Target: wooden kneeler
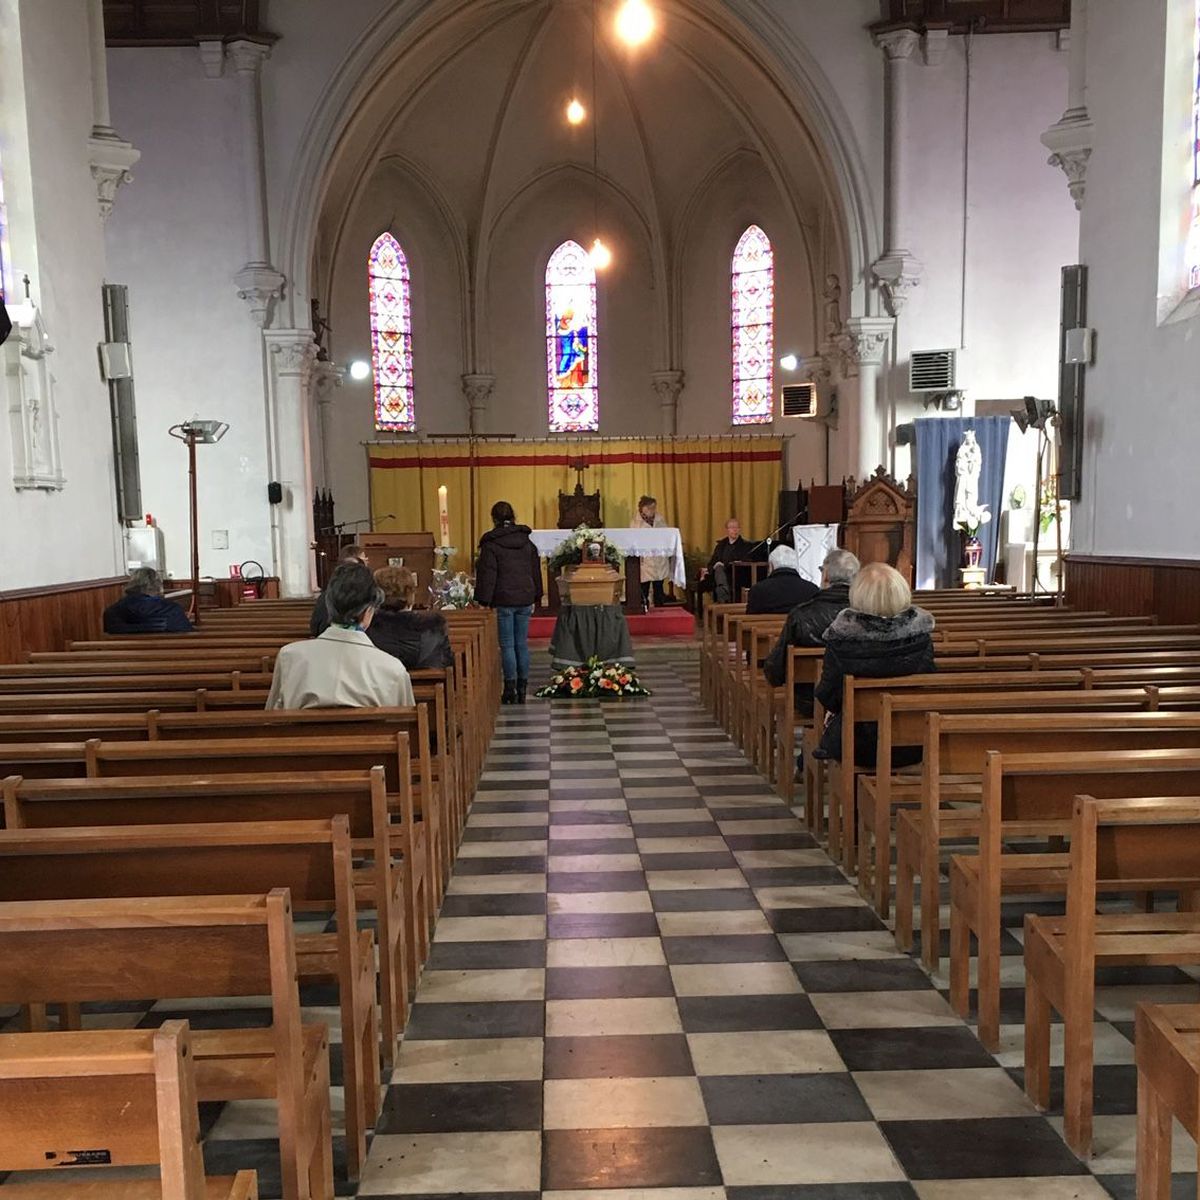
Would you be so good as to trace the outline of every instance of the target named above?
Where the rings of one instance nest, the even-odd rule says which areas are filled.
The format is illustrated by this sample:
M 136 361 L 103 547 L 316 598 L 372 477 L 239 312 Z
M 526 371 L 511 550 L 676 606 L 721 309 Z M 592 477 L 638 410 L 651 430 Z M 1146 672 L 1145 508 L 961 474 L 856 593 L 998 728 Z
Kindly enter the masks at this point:
M 193 1032 L 199 1100 L 268 1099 L 277 1101 L 283 1200 L 333 1200 L 333 1176 L 329 1081 L 329 1050 L 326 1026 L 301 1024 L 291 903 L 286 888 L 257 896 L 65 901 L 0 904 L 0 1002 L 31 1005 L 221 996 L 271 996 L 272 1024 L 268 1027 Z
M 233 1176 L 205 1178 L 201 1147 L 192 1038 L 186 1021 L 169 1021 L 156 1030 L 8 1034 L 0 1036 L 0 1172 L 42 1172 L 55 1178 L 12 1185 L 12 1195 L 23 1200 L 241 1200 L 257 1200 L 256 1172 L 247 1170 Z M 95 1168 L 158 1165 L 159 1180 L 96 1179 Z M 87 1182 L 71 1175 L 75 1167 L 89 1169 Z

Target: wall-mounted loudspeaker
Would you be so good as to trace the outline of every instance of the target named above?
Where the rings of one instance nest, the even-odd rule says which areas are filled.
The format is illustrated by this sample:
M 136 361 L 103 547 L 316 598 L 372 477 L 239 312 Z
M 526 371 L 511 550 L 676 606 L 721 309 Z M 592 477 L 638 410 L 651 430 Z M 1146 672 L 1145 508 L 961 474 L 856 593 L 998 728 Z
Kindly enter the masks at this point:
M 268 499 L 271 504 L 280 504 L 283 500 L 283 489 L 281 483 L 272 480 L 268 485 Z

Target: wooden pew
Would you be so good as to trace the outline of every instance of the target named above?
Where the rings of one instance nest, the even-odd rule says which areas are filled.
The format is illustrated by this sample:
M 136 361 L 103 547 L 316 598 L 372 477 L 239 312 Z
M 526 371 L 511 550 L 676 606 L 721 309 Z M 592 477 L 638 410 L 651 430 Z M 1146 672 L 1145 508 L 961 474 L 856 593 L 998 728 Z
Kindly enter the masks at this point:
M 1136 1200 L 1169 1200 L 1172 1195 L 1172 1157 L 1173 1119 L 1178 1119 L 1192 1139 L 1200 1138 L 1200 1004 L 1140 1004 L 1135 1013 L 1135 1055 L 1137 1070 L 1137 1117 Z
M 234 1176 L 206 1178 L 201 1151 L 193 1039 L 186 1021 L 167 1021 L 158 1030 L 5 1034 L 0 1042 L 0 1172 L 39 1172 L 37 1181 L 11 1184 L 12 1196 L 32 1200 L 257 1200 L 256 1172 L 240 1171 Z M 158 1180 L 77 1178 L 72 1168 L 157 1166 Z
M 259 896 L 124 900 L 0 903 L 0 1001 L 22 1005 L 204 996 L 271 996 L 272 1022 L 269 1028 L 193 1031 L 197 1091 L 200 1101 L 258 1098 L 277 1101 L 283 1200 L 333 1200 L 328 1041 L 325 1025 L 301 1025 L 291 904 L 286 889 Z
M 994 1049 L 999 1043 L 1001 901 L 1005 894 L 1062 896 L 1066 888 L 1066 857 L 1060 854 L 1004 853 L 1004 839 L 1016 837 L 1043 839 L 1069 834 L 1071 806 L 1075 795 L 1094 794 L 1103 799 L 1200 794 L 1200 749 L 1095 750 L 1077 753 L 988 754 L 983 781 L 978 855 L 951 856 L 950 1001 L 964 1018 L 969 1010 L 968 978 L 971 932 L 977 936 L 978 1036 L 986 1047 Z
M 298 978 L 309 983 L 331 979 L 337 984 L 341 1019 L 348 1176 L 357 1180 L 366 1157 L 367 1133 L 378 1117 L 380 1081 L 374 934 L 358 928 L 348 821 L 344 815 L 326 821 L 105 827 L 0 831 L 0 902 L 195 896 L 248 894 L 253 887 L 288 888 L 295 912 L 333 912 L 337 932 L 296 935 Z
M 1131 965 L 1200 965 L 1200 912 L 1096 913 L 1099 895 L 1116 891 L 1176 892 L 1188 903 L 1200 887 L 1200 797 L 1181 797 L 1100 801 L 1077 796 L 1072 820 L 1067 889 L 1067 909 L 1065 917 L 1026 916 L 1024 952 L 1026 972 L 1025 1091 L 1043 1111 L 1049 1105 L 1051 1009 L 1061 1014 L 1064 1022 L 1064 1139 L 1081 1158 L 1090 1154 L 1092 1145 L 1095 975 L 1098 967 Z
M 426 952 L 428 923 L 425 912 L 412 910 L 411 876 L 396 856 L 390 835 L 386 781 L 382 766 L 369 771 L 235 775 L 152 776 L 117 779 L 23 781 L 17 776 L 2 781 L 7 829 L 37 829 L 140 825 L 327 820 L 346 813 L 355 855 L 366 859 L 355 871 L 356 900 L 360 906 L 375 909 L 378 938 L 384 1064 L 393 1064 L 396 1043 L 404 1027 L 408 996 Z

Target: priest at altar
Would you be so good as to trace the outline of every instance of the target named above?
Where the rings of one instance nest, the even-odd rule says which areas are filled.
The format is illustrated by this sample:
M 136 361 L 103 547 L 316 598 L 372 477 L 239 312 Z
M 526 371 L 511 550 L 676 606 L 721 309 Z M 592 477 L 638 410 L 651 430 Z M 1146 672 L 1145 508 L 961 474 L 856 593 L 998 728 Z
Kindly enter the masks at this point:
M 653 588 L 655 608 L 665 605 L 664 581 L 671 578 L 670 559 L 665 555 L 651 555 L 640 556 L 640 575 L 643 612 L 649 611 L 651 590 Z M 668 528 L 667 520 L 658 512 L 656 498 L 643 494 L 638 501 L 637 512 L 631 522 L 631 528 L 638 530 Z

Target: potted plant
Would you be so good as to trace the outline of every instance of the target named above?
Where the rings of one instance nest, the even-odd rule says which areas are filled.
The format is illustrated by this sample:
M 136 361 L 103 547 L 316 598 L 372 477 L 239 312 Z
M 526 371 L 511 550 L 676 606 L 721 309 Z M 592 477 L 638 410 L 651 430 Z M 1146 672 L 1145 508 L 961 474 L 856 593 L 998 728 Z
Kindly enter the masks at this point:
M 992 517 L 987 504 L 977 504 L 954 524 L 965 536 L 965 564 L 967 568 L 978 568 L 982 562 L 983 548 L 978 535 L 982 526 L 990 522 Z

